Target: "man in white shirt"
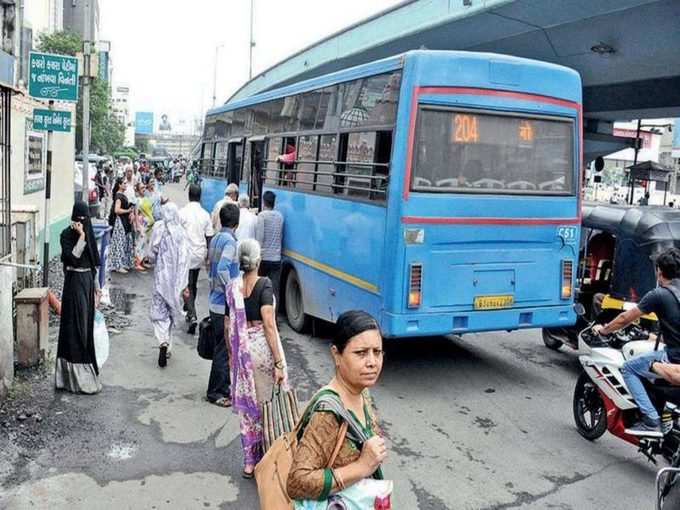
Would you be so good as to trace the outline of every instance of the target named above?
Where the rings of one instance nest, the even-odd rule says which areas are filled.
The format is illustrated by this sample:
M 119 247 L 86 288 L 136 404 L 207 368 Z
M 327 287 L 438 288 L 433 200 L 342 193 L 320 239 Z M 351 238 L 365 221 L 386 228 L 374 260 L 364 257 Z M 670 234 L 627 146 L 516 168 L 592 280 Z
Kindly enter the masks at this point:
M 219 214 L 221 209 L 225 204 L 230 203 L 237 205 L 239 191 L 238 184 L 232 183 L 225 188 L 225 197 L 216 203 L 211 214 L 211 219 L 214 232 L 218 232 L 221 231 L 222 227 Z
M 249 239 L 256 239 L 257 216 L 249 210 L 250 202 L 249 197 L 245 193 L 238 196 L 238 203 L 240 211 L 239 222 L 238 228 L 237 228 L 235 233 L 236 237 L 239 242 Z
M 186 319 L 189 324 L 188 333 L 194 335 L 197 323 L 197 315 L 195 305 L 198 278 L 201 266 L 206 263 L 209 243 L 214 234 L 210 215 L 200 206 L 201 190 L 200 185 L 192 184 L 188 192 L 189 202 L 179 213 L 182 225 L 186 231 L 189 242 L 189 279 L 188 283 L 189 297 L 187 304 L 187 314 Z

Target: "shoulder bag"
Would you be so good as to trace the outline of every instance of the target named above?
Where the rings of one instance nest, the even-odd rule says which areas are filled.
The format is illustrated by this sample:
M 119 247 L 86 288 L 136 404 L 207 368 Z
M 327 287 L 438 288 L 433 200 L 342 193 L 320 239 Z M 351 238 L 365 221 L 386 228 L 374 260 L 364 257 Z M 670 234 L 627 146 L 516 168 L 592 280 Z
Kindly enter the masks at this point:
M 317 394 L 293 430 L 284 434 L 275 440 L 255 469 L 255 474 L 261 510 L 293 510 L 294 506 L 293 500 L 289 499 L 286 488 L 288 476 L 290 472 L 297 447 L 300 438 L 313 413 L 321 402 L 329 397 L 322 391 Z M 329 460 L 327 467 L 331 467 L 335 461 L 345 439 L 348 428 L 348 422 L 343 419 L 334 451 Z
M 200 357 L 207 360 L 212 360 L 213 358 L 215 343 L 212 326 L 211 317 L 207 316 L 199 323 L 199 331 L 197 347 L 197 351 Z

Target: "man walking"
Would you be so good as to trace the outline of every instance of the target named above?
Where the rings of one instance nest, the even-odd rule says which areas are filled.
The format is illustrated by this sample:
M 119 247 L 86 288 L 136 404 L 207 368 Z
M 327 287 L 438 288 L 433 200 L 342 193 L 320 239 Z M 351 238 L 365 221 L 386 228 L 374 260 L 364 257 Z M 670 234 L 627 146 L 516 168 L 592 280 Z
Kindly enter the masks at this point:
M 209 214 L 200 206 L 201 190 L 200 186 L 193 184 L 189 187 L 188 197 L 190 202 L 180 211 L 181 222 L 187 234 L 189 245 L 189 273 L 188 280 L 189 298 L 187 304 L 187 311 L 186 320 L 189 324 L 188 333 L 194 335 L 197 324 L 197 315 L 195 305 L 198 279 L 201 265 L 206 261 L 210 240 L 214 234 Z
M 238 199 L 238 203 L 240 211 L 239 224 L 235 234 L 239 242 L 249 239 L 255 239 L 256 235 L 257 216 L 251 212 L 249 208 L 250 204 L 250 200 L 247 194 L 241 194 Z
M 284 219 L 280 212 L 274 210 L 276 195 L 271 191 L 266 191 L 263 195 L 263 209 L 257 217 L 256 239 L 260 243 L 261 247 L 262 261 L 260 267 L 260 276 L 268 276 L 272 282 L 275 296 L 278 304 L 279 300 L 279 290 L 281 266 L 281 251 L 283 232 L 283 225 Z
M 220 221 L 223 226 L 211 241 L 208 254 L 210 267 L 209 272 L 210 285 L 209 306 L 213 334 L 215 345 L 207 393 L 207 398 L 209 402 L 222 407 L 231 407 L 230 390 L 229 359 L 224 335 L 225 317 L 225 295 L 226 289 L 231 279 L 238 277 L 240 273 L 237 255 L 237 242 L 234 232 L 238 225 L 239 217 L 239 208 L 234 204 L 229 203 L 224 205 L 219 211 Z
M 211 218 L 213 226 L 213 230 L 218 233 L 222 227 L 220 223 L 220 211 L 223 206 L 228 203 L 237 204 L 239 190 L 237 184 L 231 183 L 225 188 L 225 197 L 216 203 L 211 214 Z

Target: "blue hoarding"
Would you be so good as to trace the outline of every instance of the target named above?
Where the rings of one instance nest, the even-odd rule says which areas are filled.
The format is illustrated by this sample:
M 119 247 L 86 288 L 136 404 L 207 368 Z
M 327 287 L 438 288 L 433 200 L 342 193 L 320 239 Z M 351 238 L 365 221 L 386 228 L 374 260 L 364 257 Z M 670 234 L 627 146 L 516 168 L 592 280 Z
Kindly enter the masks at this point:
M 153 130 L 154 114 L 151 112 L 136 112 L 135 121 L 135 134 L 153 134 Z

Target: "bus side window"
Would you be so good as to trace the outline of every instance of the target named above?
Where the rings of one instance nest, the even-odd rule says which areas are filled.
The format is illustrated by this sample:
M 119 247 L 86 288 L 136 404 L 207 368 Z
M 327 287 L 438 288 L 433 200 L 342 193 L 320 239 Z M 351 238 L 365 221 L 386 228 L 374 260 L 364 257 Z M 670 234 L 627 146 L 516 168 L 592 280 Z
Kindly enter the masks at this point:
M 386 192 L 388 183 L 392 145 L 392 131 L 381 131 L 377 133 L 375 156 L 375 164 L 373 176 L 378 178 L 373 179 L 373 192 L 371 195 L 371 200 L 384 201 L 386 198 Z
M 277 156 L 281 155 L 281 151 L 283 144 L 283 137 L 273 137 L 268 140 L 267 147 L 267 155 L 266 159 L 263 163 L 265 176 L 264 180 L 267 185 L 279 185 L 280 170 L 279 165 L 276 161 Z

